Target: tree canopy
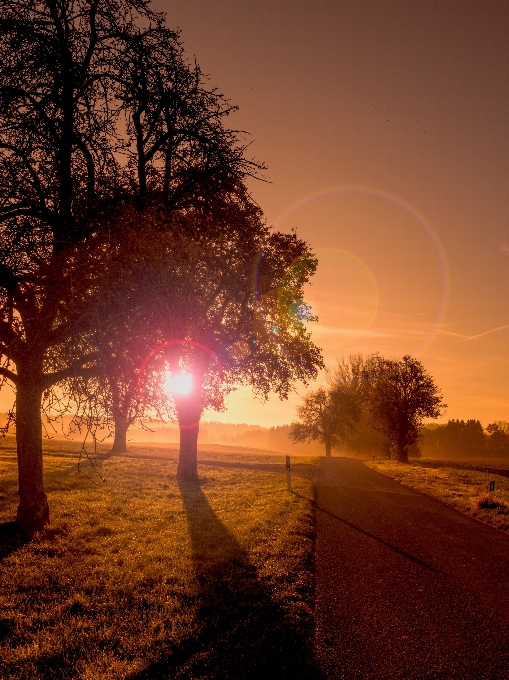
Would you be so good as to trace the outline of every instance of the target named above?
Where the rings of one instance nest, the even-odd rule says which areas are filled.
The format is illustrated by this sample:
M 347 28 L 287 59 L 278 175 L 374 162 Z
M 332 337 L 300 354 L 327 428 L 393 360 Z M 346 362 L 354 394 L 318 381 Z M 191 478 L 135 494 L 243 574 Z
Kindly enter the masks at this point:
M 408 449 L 418 439 L 424 418 L 438 418 L 446 407 L 443 401 L 442 396 L 432 377 L 418 360 L 408 355 L 399 360 L 387 359 L 375 354 L 367 360 L 363 370 L 368 390 L 368 408 L 373 427 L 379 432 L 386 444 L 390 456 L 395 457 L 402 462 L 408 462 Z
M 210 215 L 225 193 L 244 194 L 243 180 L 261 166 L 245 158 L 245 145 L 238 134 L 223 124 L 233 107 L 215 90 L 209 87 L 198 67 L 187 64 L 177 33 L 166 28 L 163 15 L 154 13 L 145 0 L 73 0 L 63 3 L 52 0 L 0 0 L 0 309 L 2 316 L 0 327 L 1 375 L 16 387 L 16 422 L 20 501 L 17 520 L 27 527 L 38 527 L 50 520 L 42 473 L 41 402 L 42 394 L 59 381 L 97 371 L 98 349 L 93 340 L 101 264 L 112 229 L 124 230 L 123 216 L 131 210 L 198 211 Z

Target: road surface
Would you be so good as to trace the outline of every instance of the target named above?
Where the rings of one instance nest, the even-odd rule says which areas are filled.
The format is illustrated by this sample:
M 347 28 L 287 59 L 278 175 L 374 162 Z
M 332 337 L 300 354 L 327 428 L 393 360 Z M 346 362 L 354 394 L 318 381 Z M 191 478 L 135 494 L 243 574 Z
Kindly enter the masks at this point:
M 509 537 L 426 496 L 411 490 L 352 459 L 331 458 L 320 461 L 316 480 L 317 506 L 316 581 L 317 606 L 316 655 L 319 669 L 327 680 L 364 679 L 509 680 Z

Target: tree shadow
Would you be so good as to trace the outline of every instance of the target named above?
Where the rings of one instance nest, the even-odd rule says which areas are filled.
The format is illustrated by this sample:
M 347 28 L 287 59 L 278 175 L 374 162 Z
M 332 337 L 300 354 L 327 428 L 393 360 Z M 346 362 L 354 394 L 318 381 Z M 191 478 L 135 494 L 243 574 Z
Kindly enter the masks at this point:
M 259 577 L 247 553 L 215 514 L 201 489 L 200 482 L 180 481 L 179 485 L 189 525 L 193 563 L 199 589 L 199 602 L 196 620 L 198 633 L 172 655 L 152 664 L 140 674 L 135 676 L 137 680 L 152 678 L 244 680 L 259 680 L 271 677 L 280 679 L 315 680 L 321 677 L 314 664 L 313 651 L 314 623 L 311 614 L 291 614 L 275 601 L 268 586 Z
M 198 461 L 199 466 L 207 466 L 234 469 L 241 469 L 282 474 L 286 474 L 286 467 L 284 463 L 254 463 L 232 462 L 226 462 L 214 460 L 199 460 Z M 317 466 L 312 464 L 292 463 L 292 475 L 302 477 L 313 480 L 316 473 Z
M 8 557 L 22 547 L 31 540 L 31 536 L 26 532 L 14 521 L 0 523 L 0 562 Z

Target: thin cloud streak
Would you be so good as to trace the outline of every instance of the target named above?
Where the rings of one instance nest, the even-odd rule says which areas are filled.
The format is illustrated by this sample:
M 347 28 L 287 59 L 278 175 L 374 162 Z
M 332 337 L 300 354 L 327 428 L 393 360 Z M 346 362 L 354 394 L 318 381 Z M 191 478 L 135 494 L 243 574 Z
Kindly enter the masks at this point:
M 507 324 L 500 327 L 495 328 L 479 334 L 465 338 L 465 340 L 463 341 L 475 339 L 501 330 L 508 328 L 509 328 L 509 324 Z
M 392 337 L 393 333 L 380 332 L 376 331 L 344 328 L 336 328 L 332 327 L 316 325 L 312 327 L 308 327 L 311 332 L 314 333 L 328 335 L 339 335 L 379 337 Z

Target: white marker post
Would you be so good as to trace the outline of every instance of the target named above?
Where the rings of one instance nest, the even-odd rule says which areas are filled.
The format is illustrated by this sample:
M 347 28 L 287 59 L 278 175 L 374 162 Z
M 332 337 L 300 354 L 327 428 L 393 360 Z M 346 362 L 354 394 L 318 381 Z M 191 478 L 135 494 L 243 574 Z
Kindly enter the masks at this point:
M 490 481 L 489 485 L 488 502 L 488 506 L 492 506 L 494 502 L 494 497 L 495 481 Z
M 291 477 L 290 456 L 287 455 L 286 458 L 287 484 L 288 490 L 291 494 L 292 491 L 291 480 Z

